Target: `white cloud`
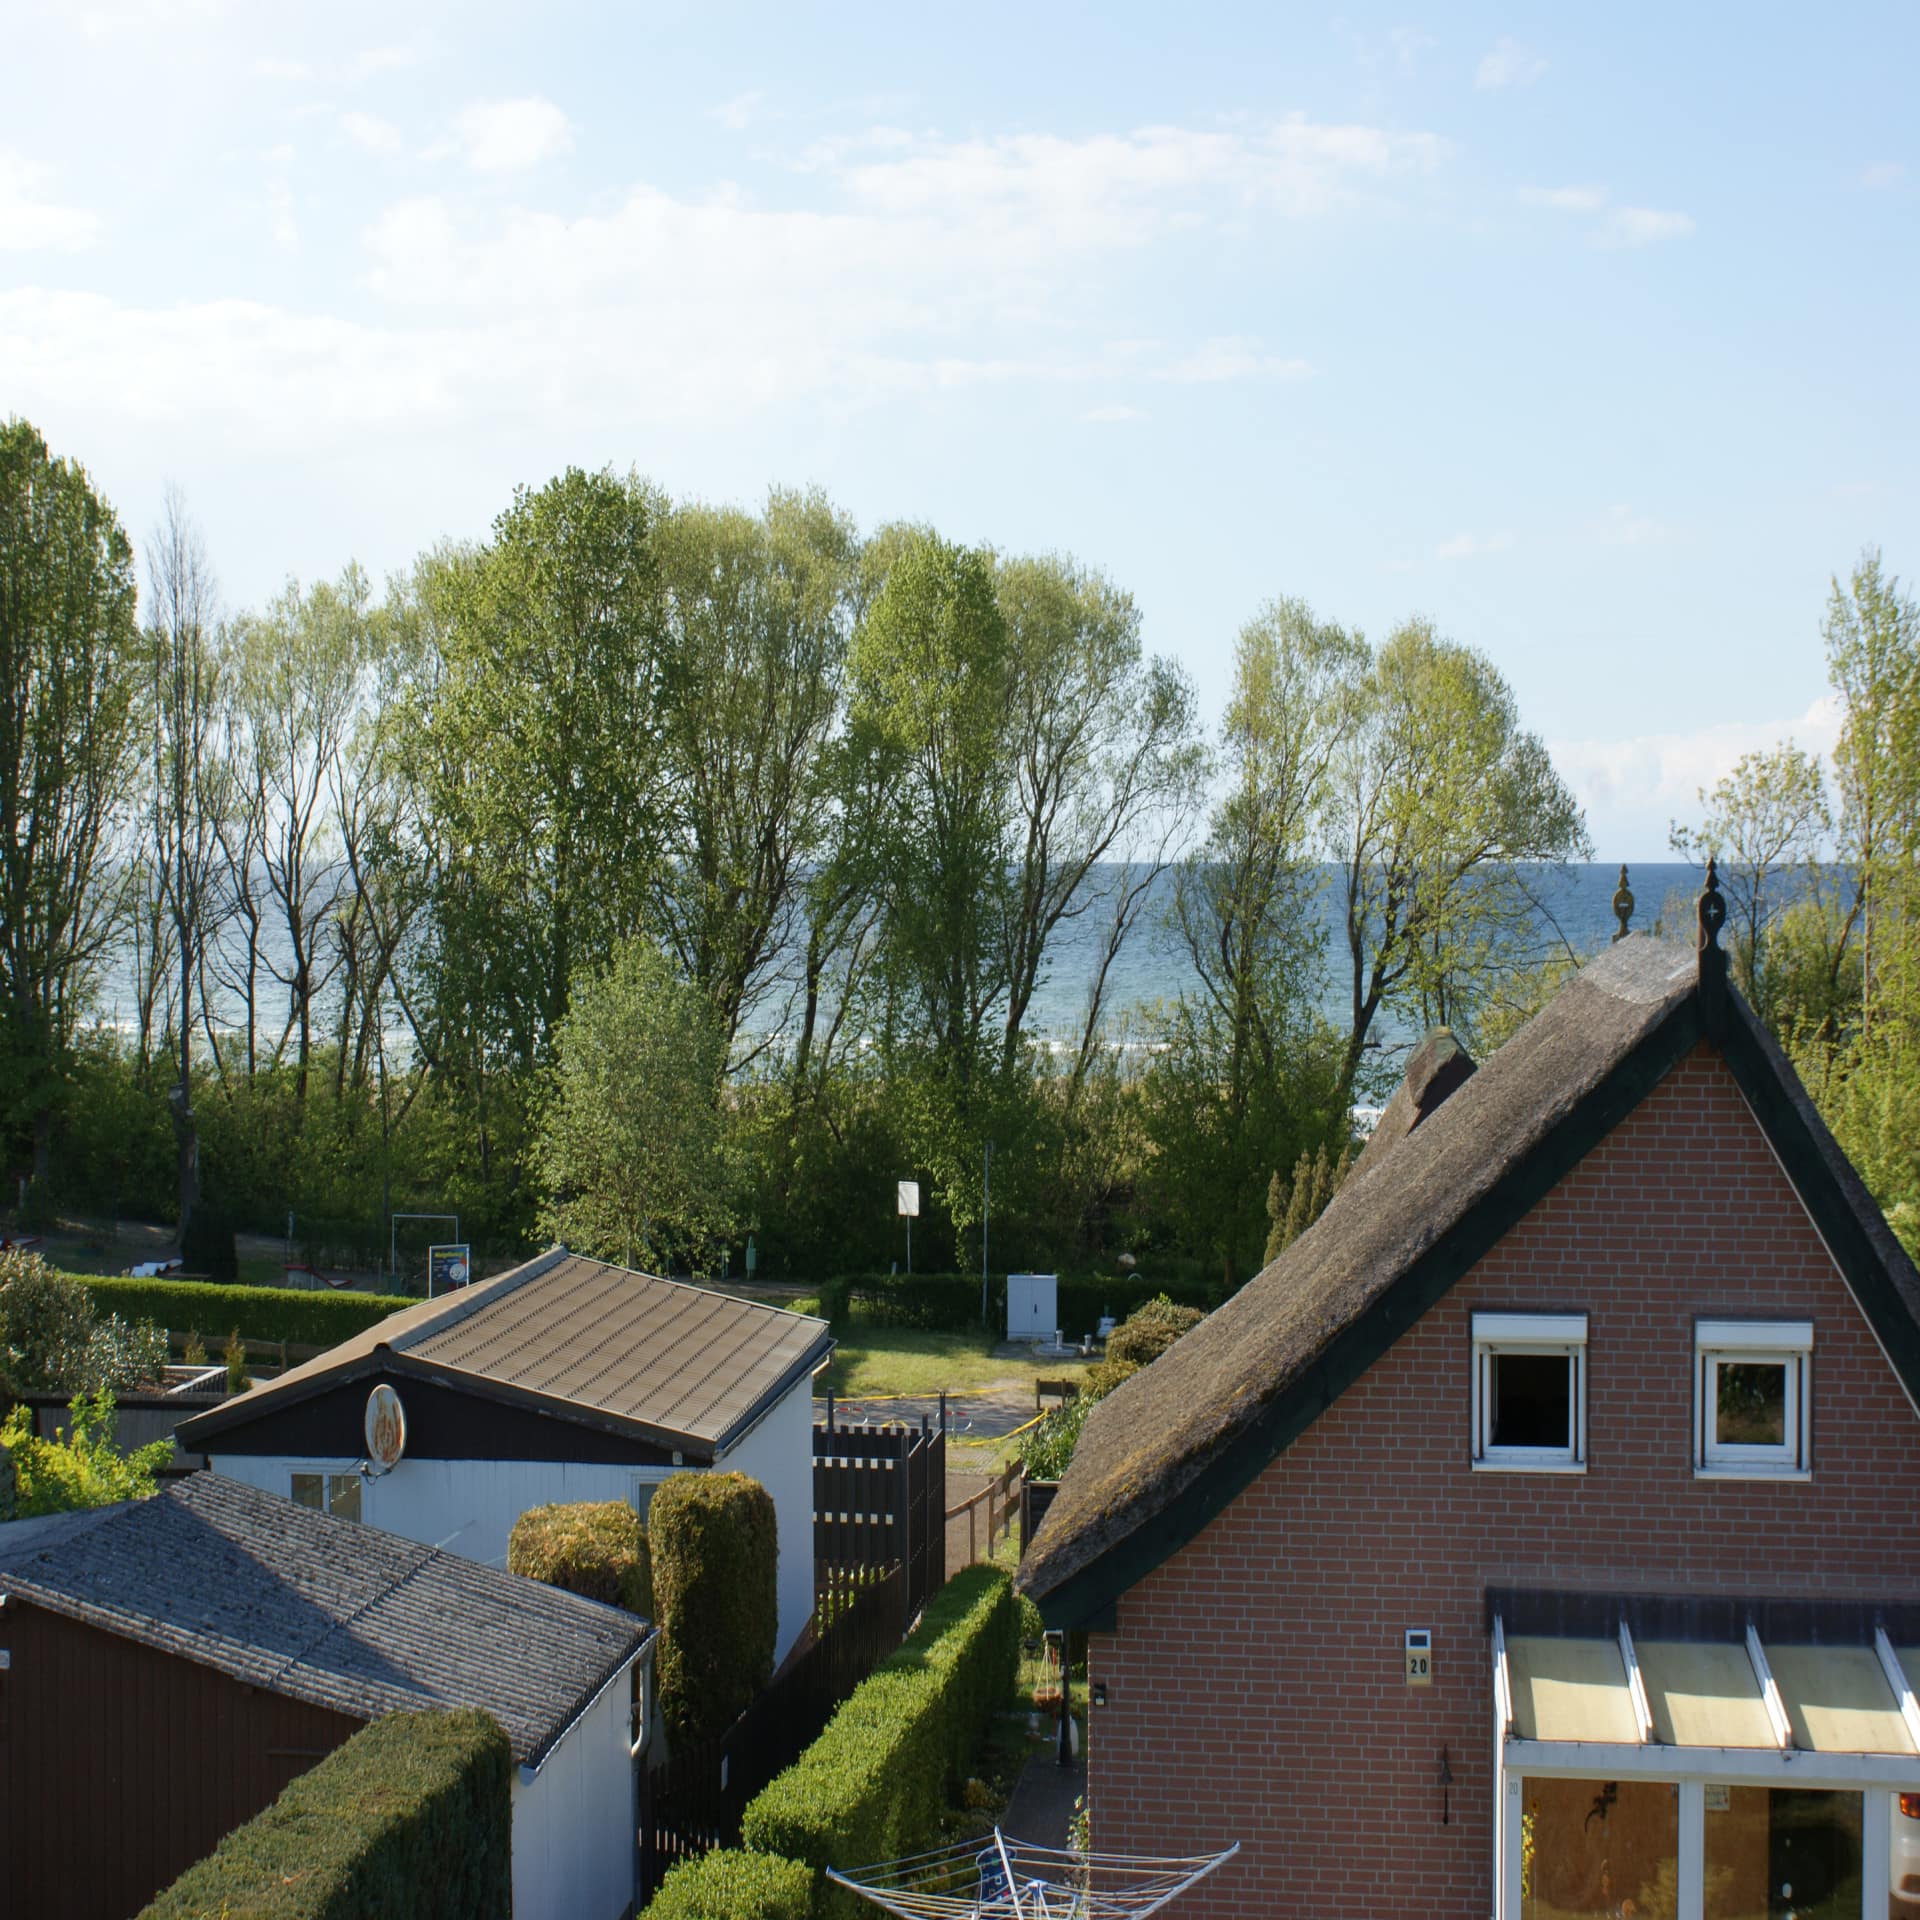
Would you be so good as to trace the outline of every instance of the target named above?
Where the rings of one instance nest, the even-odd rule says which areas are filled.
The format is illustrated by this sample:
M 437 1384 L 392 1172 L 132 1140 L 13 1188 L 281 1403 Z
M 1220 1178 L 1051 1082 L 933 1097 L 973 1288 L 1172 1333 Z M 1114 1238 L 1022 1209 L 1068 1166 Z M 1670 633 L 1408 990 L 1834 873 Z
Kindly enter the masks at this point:
M 1501 36 L 1477 64 L 1475 86 L 1483 91 L 1529 86 L 1538 81 L 1548 70 L 1548 60 L 1509 36 Z
M 1633 819 L 1644 832 L 1651 828 L 1663 838 L 1667 821 L 1689 821 L 1699 815 L 1699 792 L 1711 789 L 1746 753 L 1773 748 L 1787 738 L 1816 755 L 1829 756 L 1838 736 L 1840 712 L 1832 696 L 1822 696 L 1796 719 L 1716 722 L 1691 731 L 1652 733 L 1616 740 L 1576 739 L 1547 742 L 1554 762 L 1590 815 L 1605 814 Z
M 0 151 L 0 251 L 45 250 L 71 252 L 83 251 L 97 243 L 103 226 L 99 216 L 90 210 L 56 202 L 45 197 L 50 170 L 19 155 Z
M 1589 218 L 1592 243 L 1603 246 L 1637 246 L 1688 237 L 1695 231 L 1695 221 L 1684 212 L 1637 207 L 1614 207 L 1605 188 L 1580 185 L 1554 188 L 1521 188 L 1516 196 L 1522 204 Z
M 1660 543 L 1671 537 L 1673 529 L 1655 519 L 1635 512 L 1630 506 L 1622 503 L 1613 505 L 1590 529 L 1591 535 L 1599 544 L 1619 546 L 1634 546 Z
M 1450 561 L 1482 557 L 1511 550 L 1517 542 L 1512 530 L 1501 529 L 1483 536 L 1465 532 L 1456 535 L 1434 547 L 1434 557 L 1439 560 Z
M 472 170 L 489 173 L 524 171 L 572 149 L 572 132 L 566 115 L 558 106 L 542 97 L 532 96 L 521 99 L 472 102 L 454 117 L 454 147 Z
M 1082 413 L 1080 417 L 1083 422 L 1099 424 L 1117 424 L 1145 419 L 1149 416 L 1141 409 L 1126 404 L 1111 404 L 1091 408 Z
M 733 131 L 744 131 L 759 115 L 759 110 L 766 97 L 764 91 L 756 89 L 742 92 L 711 110 L 711 117 L 722 126 Z
M 1304 359 L 1275 357 L 1262 351 L 1258 343 L 1241 335 L 1208 339 L 1194 351 L 1177 359 L 1158 376 L 1170 381 L 1189 384 L 1209 383 L 1254 377 L 1288 379 L 1303 378 L 1312 371 Z
M 1695 230 L 1694 220 L 1684 212 L 1643 208 L 1623 207 L 1608 211 L 1601 226 L 1601 240 L 1606 244 L 1621 246 L 1638 246 L 1691 236 Z
M 400 130 L 390 122 L 375 115 L 360 111 L 351 111 L 341 114 L 339 121 L 341 129 L 354 144 L 369 152 L 381 154 L 397 153 L 404 144 Z
M 1870 190 L 1884 191 L 1894 189 L 1904 184 L 1907 177 L 1907 168 L 1900 162 L 1878 162 L 1863 168 L 1859 177 L 1859 185 Z

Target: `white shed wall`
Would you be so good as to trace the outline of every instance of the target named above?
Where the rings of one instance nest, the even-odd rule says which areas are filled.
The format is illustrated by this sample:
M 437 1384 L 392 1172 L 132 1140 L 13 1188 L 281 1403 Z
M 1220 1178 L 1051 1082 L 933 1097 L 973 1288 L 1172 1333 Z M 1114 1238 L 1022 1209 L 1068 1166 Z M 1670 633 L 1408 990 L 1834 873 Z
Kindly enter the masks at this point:
M 628 1754 L 629 1676 L 624 1667 L 552 1752 L 530 1782 L 517 1769 L 512 1782 L 511 1876 L 514 1920 L 616 1920 L 636 1898 L 635 1763 Z
M 514 1522 L 529 1508 L 550 1503 L 623 1500 L 644 1509 L 652 1488 L 679 1468 L 545 1461 L 402 1459 L 391 1472 L 362 1481 L 362 1523 L 496 1567 L 505 1567 L 508 1538 Z M 813 1610 L 811 1382 L 803 1379 L 717 1464 L 720 1469 L 745 1473 L 765 1486 L 775 1501 L 778 1536 L 778 1632 L 775 1660 L 783 1658 Z M 293 1472 L 352 1472 L 361 1462 L 348 1457 L 242 1455 L 210 1453 L 213 1470 L 289 1498 Z

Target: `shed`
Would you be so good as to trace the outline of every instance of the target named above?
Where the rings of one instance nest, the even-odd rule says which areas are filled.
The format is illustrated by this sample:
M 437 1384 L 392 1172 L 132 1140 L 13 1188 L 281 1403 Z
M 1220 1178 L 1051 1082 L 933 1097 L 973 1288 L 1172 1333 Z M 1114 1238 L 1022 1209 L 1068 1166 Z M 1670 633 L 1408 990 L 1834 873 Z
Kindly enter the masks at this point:
M 1052 1342 L 1059 1329 L 1057 1302 L 1057 1275 L 1050 1273 L 1009 1274 L 1007 1286 L 1007 1338 L 1016 1341 Z
M 506 1732 L 517 1768 L 512 1787 L 513 1900 L 517 1920 L 615 1920 L 634 1899 L 635 1764 L 629 1732 L 637 1675 L 644 1676 L 653 1629 L 637 1616 L 303 1507 L 216 1474 L 198 1473 L 147 1500 L 0 1526 L 0 1849 L 11 1910 L 75 1920 L 123 1920 L 367 1722 L 389 1711 L 465 1707 L 488 1711 Z
M 181 1425 L 178 1440 L 224 1474 L 495 1566 L 504 1566 L 510 1530 L 522 1511 L 553 1502 L 623 1500 L 644 1513 L 654 1486 L 676 1470 L 740 1471 L 763 1484 L 775 1502 L 779 1548 L 778 1659 L 792 1646 L 814 1605 L 811 1381 L 834 1345 L 827 1322 L 555 1249 L 507 1273 L 399 1311 L 304 1365 Z M 404 1413 L 404 1453 L 389 1471 L 369 1462 L 363 1422 L 370 1393 L 391 1387 Z

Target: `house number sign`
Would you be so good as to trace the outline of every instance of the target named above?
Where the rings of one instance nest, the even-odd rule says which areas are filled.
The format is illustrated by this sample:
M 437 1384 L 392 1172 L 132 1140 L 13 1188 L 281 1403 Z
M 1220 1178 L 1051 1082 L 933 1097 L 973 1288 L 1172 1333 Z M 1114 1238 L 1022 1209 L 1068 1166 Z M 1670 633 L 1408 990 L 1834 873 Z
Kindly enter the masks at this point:
M 1427 1686 L 1431 1684 L 1431 1631 L 1422 1629 L 1406 1629 L 1404 1636 L 1406 1683 L 1411 1686 Z
M 406 1440 L 406 1421 L 403 1407 L 397 1392 L 389 1385 L 382 1383 L 374 1388 L 369 1395 L 364 1416 L 364 1430 L 368 1459 L 383 1471 L 391 1470 L 403 1456 Z

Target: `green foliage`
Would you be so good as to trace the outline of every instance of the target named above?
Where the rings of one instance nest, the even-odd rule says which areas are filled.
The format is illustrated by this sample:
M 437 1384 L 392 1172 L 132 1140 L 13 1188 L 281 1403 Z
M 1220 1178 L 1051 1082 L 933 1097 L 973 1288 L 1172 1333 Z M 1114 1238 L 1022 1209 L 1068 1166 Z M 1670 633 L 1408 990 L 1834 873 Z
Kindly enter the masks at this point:
M 900 1857 L 935 1839 L 949 1784 L 965 1776 L 993 1718 L 1012 1690 L 1018 1655 L 1019 1616 L 1007 1575 L 1000 1569 L 980 1564 L 962 1571 L 930 1602 L 910 1638 L 854 1691 L 813 1745 L 747 1807 L 741 1828 L 745 1846 L 815 1866 Z M 825 1914 L 855 1914 L 853 1898 L 823 1890 Z
M 158 1384 L 166 1363 L 166 1344 L 158 1329 L 147 1321 L 132 1324 L 110 1311 L 103 1316 L 86 1283 L 53 1270 L 37 1252 L 0 1250 L 0 1388 L 15 1394 L 92 1392 Z
M 508 1539 L 507 1570 L 651 1619 L 654 1607 L 648 1538 L 638 1515 L 623 1501 L 552 1504 L 527 1510 L 516 1520 Z
M 1199 1310 L 1179 1304 L 1163 1293 L 1134 1311 L 1108 1338 L 1105 1357 L 1108 1361 L 1143 1366 L 1150 1364 L 1205 1317 Z
M 723 1848 L 673 1866 L 644 1912 L 644 1920 L 810 1920 L 815 1873 L 807 1864 L 741 1849 Z
M 232 1286 L 238 1283 L 238 1260 L 232 1222 L 220 1205 L 203 1190 L 180 1242 L 183 1269 L 216 1285 Z
M 870 1326 L 964 1333 L 981 1332 L 981 1278 L 978 1273 L 845 1273 L 823 1282 L 817 1302 L 819 1313 L 841 1327 Z M 1196 1276 L 1167 1279 L 1114 1275 L 1060 1274 L 1056 1281 L 1056 1309 L 1062 1328 L 1071 1338 L 1094 1332 L 1101 1317 L 1125 1318 L 1158 1296 L 1169 1295 L 1188 1307 L 1211 1307 L 1222 1297 L 1217 1286 Z M 1006 1274 L 988 1275 L 986 1332 L 996 1337 L 1005 1332 Z
M 84 1276 L 78 1281 L 98 1306 L 151 1319 L 164 1327 L 179 1331 L 237 1326 L 244 1338 L 256 1343 L 284 1340 L 325 1347 L 335 1345 L 399 1309 L 416 1304 L 405 1297 L 204 1284 L 188 1281 Z
M 0 1477 L 0 1520 L 92 1508 L 150 1496 L 155 1490 L 155 1476 L 172 1457 L 171 1441 L 161 1439 L 124 1456 L 114 1448 L 115 1411 L 112 1393 L 103 1390 L 90 1396 L 77 1396 L 70 1402 L 67 1430 L 62 1440 L 42 1439 L 33 1432 L 33 1414 L 27 1406 L 16 1406 L 0 1429 L 0 1452 L 4 1453 L 5 1474 Z
M 1275 1170 L 1268 1191 L 1267 1210 L 1272 1224 L 1265 1251 L 1265 1261 L 1270 1264 L 1318 1219 L 1346 1176 L 1351 1163 L 1351 1149 L 1343 1148 L 1337 1159 L 1331 1159 L 1324 1143 L 1312 1159 L 1302 1152 L 1288 1181 Z
M 718 1098 L 727 1042 L 707 995 L 680 980 L 650 941 L 629 939 L 620 946 L 606 972 L 576 981 L 572 1006 L 555 1033 L 558 1060 L 534 1152 L 549 1198 L 541 1216 L 547 1229 L 571 1248 L 619 1263 L 664 1271 L 676 1256 L 696 1262 L 733 1227 Z
M 777 1518 L 772 1498 L 759 1483 L 740 1473 L 689 1472 L 670 1476 L 654 1490 L 647 1509 L 647 1528 L 660 1629 L 655 1667 L 662 1716 L 673 1740 L 697 1742 L 723 1732 L 770 1680 L 777 1637 Z
M 143 1909 L 137 1920 L 392 1920 L 511 1920 L 510 1747 L 503 1730 L 484 1712 L 465 1711 L 388 1714 L 370 1724 L 289 1785 L 267 1809 L 232 1833 Z

